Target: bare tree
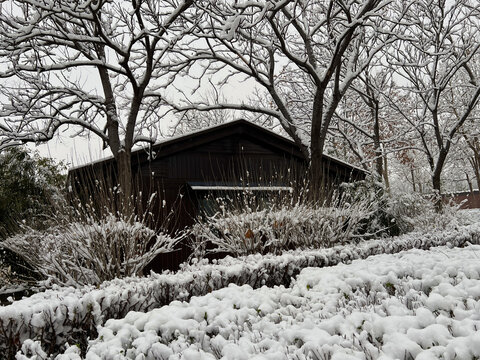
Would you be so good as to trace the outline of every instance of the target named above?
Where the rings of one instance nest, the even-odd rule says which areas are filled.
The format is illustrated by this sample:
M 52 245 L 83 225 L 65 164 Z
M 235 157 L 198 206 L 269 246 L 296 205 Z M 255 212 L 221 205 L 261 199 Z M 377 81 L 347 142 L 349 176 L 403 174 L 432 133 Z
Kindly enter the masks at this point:
M 2 0 L 0 4 L 0 98 L 2 105 L 0 112 L 0 148 L 28 142 L 48 142 L 58 131 L 71 127 L 77 130 L 76 135 L 91 133 L 99 136 L 112 151 L 118 170 L 118 180 L 124 199 L 130 199 L 132 178 L 131 169 L 131 149 L 137 142 L 152 141 L 158 128 L 158 108 L 161 103 L 163 89 L 173 81 L 182 64 L 172 58 L 169 51 L 190 31 L 187 18 L 195 15 L 194 0 L 135 0 L 129 1 L 109 0 Z
M 480 190 L 480 119 L 480 106 L 477 105 L 472 111 L 469 117 L 465 122 L 460 130 L 461 137 L 463 138 L 463 141 L 458 141 L 462 158 L 466 160 L 470 166 L 473 172 L 472 176 L 476 181 L 476 188 Z M 480 52 L 471 60 L 473 60 L 468 67 L 471 73 L 477 74 L 473 76 L 480 76 Z M 450 92 L 451 106 L 454 111 L 455 116 L 459 117 L 459 114 L 454 107 L 460 98 L 464 97 L 464 94 L 460 91 Z M 467 84 L 470 80 L 470 76 L 468 72 L 463 72 L 464 77 L 463 82 Z M 473 191 L 473 184 L 471 188 Z
M 480 189 L 480 140 L 478 135 L 474 135 L 476 136 L 466 137 L 465 139 L 469 149 L 470 149 L 471 153 L 467 155 L 468 162 L 473 170 L 476 181 L 476 186 L 479 191 Z M 473 185 L 472 188 L 473 191 Z
M 451 1 L 441 1 L 421 0 L 415 2 L 408 14 L 407 25 L 403 31 L 408 41 L 396 44 L 397 48 L 389 54 L 395 59 L 391 63 L 396 66 L 397 74 L 408 84 L 404 87 L 411 97 L 410 108 L 403 108 L 396 104 L 396 109 L 415 130 L 423 152 L 426 155 L 432 176 L 432 187 L 437 192 L 441 193 L 441 175 L 450 150 L 463 126 L 477 105 L 480 94 L 480 75 L 471 70 L 470 64 L 480 49 L 479 27 L 478 20 L 479 12 L 476 1 L 465 0 Z
M 341 143 L 346 145 L 365 169 L 369 170 L 368 164 L 372 164 L 373 172 L 379 180 L 383 180 L 388 189 L 389 184 L 387 155 L 405 147 L 403 132 L 400 125 L 399 118 L 389 105 L 387 99 L 394 98 L 399 102 L 404 101 L 396 90 L 395 84 L 392 79 L 392 71 L 380 64 L 366 68 L 364 72 L 355 80 L 336 110 L 335 117 L 330 130 L 335 138 L 340 138 Z
M 235 116 L 235 111 L 228 109 L 218 109 L 207 112 L 195 111 L 185 112 L 180 115 L 177 120 L 171 128 L 172 135 L 179 135 L 203 129 L 217 125 L 234 120 Z M 195 101 L 198 103 L 223 103 L 227 101 L 224 95 L 219 92 L 214 86 L 212 89 Z M 180 93 L 183 90 L 179 89 Z
M 234 76 L 253 78 L 270 97 L 269 106 L 262 106 L 243 103 L 191 105 L 176 107 L 180 112 L 192 109 L 205 111 L 222 108 L 240 109 L 275 117 L 299 146 L 310 163 L 312 180 L 321 180 L 322 155 L 329 126 L 335 111 L 353 80 L 359 76 L 379 50 L 397 39 L 394 35 L 398 19 L 402 16 L 406 2 L 397 2 L 398 8 L 394 12 L 391 1 L 376 0 L 318 1 L 216 1 L 204 6 L 208 17 L 201 25 L 196 34 L 205 40 L 206 48 L 190 58 L 209 61 L 205 73 L 216 74 L 228 70 L 224 82 Z
M 459 137 L 455 144 L 451 149 L 443 170 L 442 183 L 442 190 L 444 193 L 455 192 L 463 192 L 468 191 L 473 192 L 477 186 L 476 181 L 476 175 L 475 173 L 476 167 L 470 162 L 475 159 L 475 155 L 467 142 L 464 137 Z
M 196 110 L 195 107 L 209 106 L 209 104 L 227 104 L 228 100 L 224 93 L 214 85 L 210 78 L 209 81 L 212 86 L 210 90 L 206 90 L 198 97 L 194 99 L 187 99 L 188 103 L 194 108 L 189 111 L 176 112 L 177 119 L 170 128 L 172 136 L 184 134 L 229 122 L 239 118 L 244 119 L 253 123 L 281 134 L 286 135 L 283 129 L 275 118 L 264 114 L 245 111 L 234 110 L 227 107 L 221 107 L 207 111 Z M 261 106 L 269 101 L 263 94 L 259 94 L 257 90 L 252 95 L 245 100 L 252 106 Z M 179 88 L 178 91 L 184 93 L 183 89 Z

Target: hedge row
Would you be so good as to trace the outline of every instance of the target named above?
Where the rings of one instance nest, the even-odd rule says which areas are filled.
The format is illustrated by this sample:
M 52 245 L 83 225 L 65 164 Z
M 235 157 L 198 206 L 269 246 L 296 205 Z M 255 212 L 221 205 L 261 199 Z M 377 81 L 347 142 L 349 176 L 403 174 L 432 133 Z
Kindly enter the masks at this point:
M 289 285 L 293 277 L 306 267 L 322 267 L 345 263 L 377 254 L 394 253 L 413 248 L 424 249 L 444 245 L 463 247 L 469 243 L 480 244 L 480 223 L 454 230 L 427 234 L 409 234 L 394 238 L 366 241 L 323 249 L 304 251 L 291 251 L 278 256 L 270 255 L 252 255 L 235 259 L 230 257 L 210 263 L 202 262 L 198 264 L 186 266 L 175 273 L 152 274 L 145 278 L 136 278 L 118 279 L 104 283 L 99 288 L 85 287 L 80 289 L 68 288 L 55 288 L 15 302 L 10 305 L 0 308 L 0 354 L 12 360 L 24 341 L 28 339 L 39 340 L 46 354 L 55 354 L 63 350 L 66 343 L 79 345 L 84 352 L 89 340 L 96 337 L 96 327 L 111 318 L 122 318 L 130 311 L 140 311 L 145 312 L 177 300 L 183 301 L 225 287 L 230 283 L 240 285 L 247 284 L 255 288 L 263 286 Z

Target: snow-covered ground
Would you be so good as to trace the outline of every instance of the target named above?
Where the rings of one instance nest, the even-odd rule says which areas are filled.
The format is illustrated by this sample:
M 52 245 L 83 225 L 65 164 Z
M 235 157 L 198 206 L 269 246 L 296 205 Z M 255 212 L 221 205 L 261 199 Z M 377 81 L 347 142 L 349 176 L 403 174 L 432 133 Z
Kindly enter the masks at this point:
M 108 321 L 99 331 L 99 337 L 90 343 L 87 359 L 243 359 L 414 359 L 418 360 L 437 359 L 479 359 L 480 352 L 480 246 L 472 245 L 465 248 L 439 247 L 428 251 L 412 250 L 395 254 L 373 256 L 365 260 L 357 260 L 348 265 L 342 264 L 333 267 L 304 269 L 289 288 L 281 287 L 253 289 L 249 286 L 231 286 L 200 297 L 194 297 L 188 302 L 175 302 L 147 313 L 131 312 L 124 319 Z M 59 358 L 76 358 L 78 352 L 74 346 Z

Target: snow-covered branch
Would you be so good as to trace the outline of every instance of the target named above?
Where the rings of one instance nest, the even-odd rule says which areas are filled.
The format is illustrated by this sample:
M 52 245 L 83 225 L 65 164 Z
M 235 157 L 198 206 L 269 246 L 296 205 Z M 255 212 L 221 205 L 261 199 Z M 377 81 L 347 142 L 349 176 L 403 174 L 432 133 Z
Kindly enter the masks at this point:
M 127 197 L 130 190 L 130 151 L 135 142 L 149 138 L 153 141 L 159 125 L 154 122 L 160 118 L 147 116 L 162 105 L 161 96 L 154 99 L 143 95 L 147 93 L 161 93 L 172 84 L 173 73 L 185 66 L 182 59 L 172 51 L 192 29 L 201 10 L 193 7 L 194 0 L 93 1 L 89 0 L 73 1 L 65 0 L 7 0 L 2 2 L 0 14 L 0 77 L 2 81 L 0 85 L 0 147 L 19 142 L 44 142 L 52 138 L 62 127 L 69 126 L 79 130 L 75 133 L 92 133 L 99 136 L 111 150 L 118 164 L 120 176 L 118 180 Z
M 189 57 L 192 61 L 201 58 L 209 70 L 205 75 L 218 76 L 220 67 L 227 78 L 246 76 L 254 80 L 270 100 L 270 106 L 265 108 L 259 106 L 251 109 L 258 113 L 277 114 L 283 128 L 296 142 L 314 167 L 319 165 L 330 123 L 341 100 L 352 83 L 376 56 L 378 52 L 399 39 L 395 36 L 409 3 L 376 0 L 334 2 L 320 1 L 280 1 L 260 2 L 238 1 L 234 3 L 226 1 L 202 2 L 205 18 L 194 31 L 196 36 L 205 41 L 201 51 Z M 203 109 L 220 108 L 217 104 L 203 105 Z M 232 109 L 234 105 L 230 102 L 223 105 Z

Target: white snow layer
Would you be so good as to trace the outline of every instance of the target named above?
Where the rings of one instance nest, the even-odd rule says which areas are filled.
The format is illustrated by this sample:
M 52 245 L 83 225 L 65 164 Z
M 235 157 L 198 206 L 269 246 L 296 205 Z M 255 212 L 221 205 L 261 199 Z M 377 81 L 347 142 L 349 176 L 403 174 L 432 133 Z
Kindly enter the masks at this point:
M 250 286 L 240 288 L 230 287 L 223 292 L 235 294 L 240 292 L 243 301 L 254 301 L 252 289 L 266 285 L 271 287 L 282 284 L 288 285 L 293 277 L 306 267 L 324 267 L 349 262 L 376 254 L 393 253 L 412 248 L 428 249 L 437 245 L 463 246 L 469 243 L 480 244 L 480 223 L 453 230 L 428 234 L 411 234 L 401 237 L 367 241 L 324 249 L 305 251 L 291 251 L 279 256 L 269 255 L 253 255 L 237 259 L 227 258 L 211 264 L 202 263 L 186 267 L 176 273 L 153 274 L 146 278 L 130 278 L 103 283 L 100 288 L 86 287 L 82 289 L 59 288 L 40 293 L 0 308 L 0 353 L 15 354 L 26 339 L 40 342 L 44 351 L 49 349 L 55 353 L 67 342 L 72 344 L 84 341 L 85 333 L 105 323 L 107 319 L 129 317 L 129 311 L 147 311 L 175 301 L 184 301 L 224 287 L 231 283 Z M 174 302 L 167 312 L 183 313 L 178 309 L 188 309 L 185 322 L 173 317 L 174 324 L 184 326 L 173 332 L 168 342 L 170 351 L 177 350 L 175 336 L 181 334 L 180 330 L 195 329 L 195 322 L 212 315 L 210 309 L 199 315 L 185 303 Z M 223 321 L 238 334 L 250 323 L 248 319 L 252 311 L 262 314 L 275 310 L 276 301 L 259 303 L 257 309 L 249 307 L 236 314 L 237 323 L 231 323 L 228 317 Z M 210 350 L 224 345 L 233 348 L 239 344 L 221 343 L 222 337 L 229 342 L 230 332 L 224 336 L 215 337 L 217 344 L 207 346 Z M 146 340 L 136 327 L 131 327 L 132 339 L 139 339 L 135 346 L 140 347 Z M 216 331 L 216 327 L 211 327 L 205 332 L 199 331 L 200 338 L 192 337 L 191 342 L 196 343 L 211 331 Z M 254 346 L 252 351 L 262 351 L 271 340 L 266 339 L 260 346 Z M 168 351 L 159 344 L 152 350 L 147 345 L 148 351 Z M 308 342 L 298 348 L 304 351 L 312 344 Z M 296 304 L 290 304 L 285 311 L 295 310 Z M 284 297 L 289 300 L 293 295 L 287 290 Z M 160 335 L 149 332 L 152 339 Z M 187 316 L 194 313 L 196 317 L 192 319 Z M 179 342 L 178 349 L 183 347 Z M 260 336 L 256 331 L 254 336 Z M 105 358 L 110 358 L 102 353 Z
M 103 327 L 99 327 L 99 337 L 90 343 L 86 358 L 90 360 L 105 359 L 227 359 L 231 360 L 252 359 L 415 359 L 419 360 L 440 359 L 478 359 L 480 353 L 480 246 L 472 245 L 465 248 L 441 247 L 426 251 L 416 249 L 391 255 L 386 254 L 331 267 L 304 269 L 289 288 L 280 287 L 254 289 L 247 285 L 242 286 L 232 285 L 201 297 L 194 297 L 188 302 L 175 301 L 170 304 L 146 313 L 130 312 L 124 319 L 107 321 Z M 58 359 L 79 359 L 78 353 L 71 347 L 68 354 L 60 355 Z

